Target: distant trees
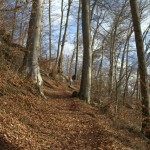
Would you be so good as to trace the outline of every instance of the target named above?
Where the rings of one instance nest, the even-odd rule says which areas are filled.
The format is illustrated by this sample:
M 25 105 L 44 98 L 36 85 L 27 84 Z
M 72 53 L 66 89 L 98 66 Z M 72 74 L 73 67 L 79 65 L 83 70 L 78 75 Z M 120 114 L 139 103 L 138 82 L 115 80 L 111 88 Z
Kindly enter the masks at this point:
M 138 60 L 138 66 L 140 77 L 141 94 L 142 104 L 142 115 L 143 119 L 142 124 L 142 128 L 141 130 L 144 135 L 148 138 L 150 139 L 150 104 L 148 82 L 147 69 L 146 65 L 146 61 L 144 51 L 144 47 L 143 42 L 141 29 L 139 15 L 137 5 L 137 1 L 135 0 L 130 0 L 131 11 L 132 15 L 133 25 L 134 26 L 135 38 L 137 50 Z

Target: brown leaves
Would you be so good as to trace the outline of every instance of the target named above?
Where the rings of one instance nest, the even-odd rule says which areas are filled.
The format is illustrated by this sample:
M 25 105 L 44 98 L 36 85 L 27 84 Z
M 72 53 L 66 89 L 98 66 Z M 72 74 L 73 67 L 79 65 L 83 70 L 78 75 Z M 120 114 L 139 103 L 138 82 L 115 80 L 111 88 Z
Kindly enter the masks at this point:
M 37 95 L 34 95 L 35 91 L 33 86 L 31 85 L 29 81 L 23 80 L 22 75 L 16 74 L 13 70 L 6 70 L 0 73 L 0 91 L 3 95 L 0 98 L 0 149 L 5 150 L 5 149 L 16 150 L 20 149 L 23 150 L 46 150 L 50 149 L 83 150 L 107 150 L 120 149 L 124 150 L 129 149 L 134 149 L 135 144 L 137 149 L 144 148 L 147 146 L 145 141 L 138 135 L 133 135 L 133 133 L 128 133 L 126 129 L 116 129 L 111 120 L 105 115 L 100 113 L 98 109 L 91 106 L 86 103 L 77 99 L 71 98 L 72 91 L 66 84 L 60 83 L 56 87 L 56 81 L 52 80 L 47 77 L 43 78 L 49 83 L 44 87 L 44 91 L 48 99 L 46 101 Z M 126 119 L 129 114 L 125 108 L 120 116 L 124 116 Z M 129 115 L 133 117 L 134 119 L 134 115 Z M 32 93 L 29 91 L 33 91 Z

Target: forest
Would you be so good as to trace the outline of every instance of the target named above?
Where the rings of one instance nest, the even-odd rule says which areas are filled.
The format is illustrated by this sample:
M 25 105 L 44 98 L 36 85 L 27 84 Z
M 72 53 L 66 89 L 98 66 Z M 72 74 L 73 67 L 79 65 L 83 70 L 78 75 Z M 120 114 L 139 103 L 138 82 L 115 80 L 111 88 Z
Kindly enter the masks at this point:
M 0 150 L 55 150 L 59 149 L 74 150 L 150 150 L 150 56 L 150 0 L 45 0 L 0 0 Z

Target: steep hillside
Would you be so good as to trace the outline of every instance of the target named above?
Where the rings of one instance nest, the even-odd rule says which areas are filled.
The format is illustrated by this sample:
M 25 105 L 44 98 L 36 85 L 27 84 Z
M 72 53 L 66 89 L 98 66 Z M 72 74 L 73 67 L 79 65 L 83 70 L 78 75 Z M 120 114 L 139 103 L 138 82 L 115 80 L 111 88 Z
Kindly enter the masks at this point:
M 100 110 L 87 104 L 84 102 L 70 96 L 73 90 L 74 89 L 69 88 L 67 84 L 55 80 L 47 76 L 43 76 L 44 80 L 44 92 L 47 98 L 46 100 L 39 96 L 36 90 L 30 82 L 24 78 L 23 74 L 17 73 L 17 65 L 14 60 L 21 52 L 18 47 L 14 47 L 6 44 L 1 45 L 0 68 L 0 150 L 114 150 L 146 150 L 150 149 L 150 142 L 140 134 L 139 130 L 138 120 L 135 119 L 139 115 L 138 113 L 133 110 L 122 107 L 120 111 L 124 117 L 129 117 L 128 122 L 121 122 L 118 117 L 111 113 L 111 109 L 113 110 L 113 105 L 109 108 L 110 110 Z M 7 51 L 3 49 L 7 47 Z M 14 54 L 16 50 L 17 55 Z M 137 113 L 137 115 L 130 115 Z M 136 127 L 133 123 L 134 123 L 138 126 Z

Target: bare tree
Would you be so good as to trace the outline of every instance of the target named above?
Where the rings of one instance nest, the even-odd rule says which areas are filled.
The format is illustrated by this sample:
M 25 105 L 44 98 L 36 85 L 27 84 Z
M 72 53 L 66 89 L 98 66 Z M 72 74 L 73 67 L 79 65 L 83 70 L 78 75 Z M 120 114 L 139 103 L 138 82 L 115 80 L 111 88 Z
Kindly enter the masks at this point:
M 82 0 L 82 24 L 83 40 L 83 46 L 84 50 L 83 55 L 83 62 L 82 75 L 80 89 L 79 94 L 79 98 L 84 100 L 88 102 L 89 104 L 90 102 L 91 86 L 91 67 L 92 55 L 90 45 L 90 23 L 89 6 L 89 0 Z
M 18 41 L 20 45 L 23 45 L 24 43 L 25 38 L 27 30 L 27 28 L 24 20 L 25 18 L 25 12 L 28 6 L 28 1 L 27 3 L 23 3 L 22 6 L 24 8 L 22 8 L 20 13 L 21 17 L 19 31 L 19 40 Z
M 29 24 L 28 32 L 27 45 L 26 47 L 28 51 L 27 64 L 27 73 L 28 77 L 32 77 L 33 79 L 33 81 L 37 86 L 41 95 L 44 96 L 43 89 L 43 81 L 40 73 L 40 69 L 38 61 L 39 61 L 40 49 L 40 42 L 41 28 L 42 12 L 42 8 L 43 0 L 33 0 L 32 3 L 32 7 L 30 19 Z
M 51 67 L 53 66 L 51 66 L 52 60 L 52 31 L 51 18 L 51 0 L 49 0 L 49 68 L 51 71 Z
M 72 0 L 68 0 L 68 7 L 66 20 L 64 34 L 63 35 L 61 47 L 61 50 L 58 62 L 58 72 L 62 72 L 62 66 L 63 52 L 66 38 L 67 31 L 68 27 L 68 23 L 70 11 L 70 7 L 71 7 Z
M 130 4 L 132 17 L 134 29 L 135 34 L 135 38 L 137 50 L 138 61 L 138 65 L 140 77 L 141 94 L 142 100 L 142 118 L 143 116 L 142 127 L 141 132 L 148 138 L 150 139 L 150 103 L 148 87 L 148 81 L 147 74 L 146 61 L 144 51 L 144 47 L 142 38 L 142 34 L 141 29 L 139 16 L 138 12 L 137 1 L 135 0 L 130 0 Z
M 56 70 L 57 70 L 59 58 L 60 49 L 61 41 L 62 30 L 63 18 L 64 9 L 63 11 L 64 8 L 63 7 L 64 0 L 62 0 L 61 5 L 61 16 L 60 29 L 59 33 L 58 46 L 57 53 L 56 62 L 56 66 L 55 64 Z
M 77 42 L 75 43 L 77 43 L 76 50 L 76 57 L 75 70 L 75 79 L 77 79 L 78 63 L 78 59 L 79 45 L 79 34 L 80 20 L 80 11 L 81 9 L 80 2 L 79 0 L 78 12 L 77 25 L 77 33 L 76 38 Z
M 18 4 L 18 0 L 16 0 L 15 5 L 14 13 L 13 20 L 12 32 L 11 39 L 13 40 L 15 29 L 16 25 L 17 13 L 17 9 L 16 9 Z

